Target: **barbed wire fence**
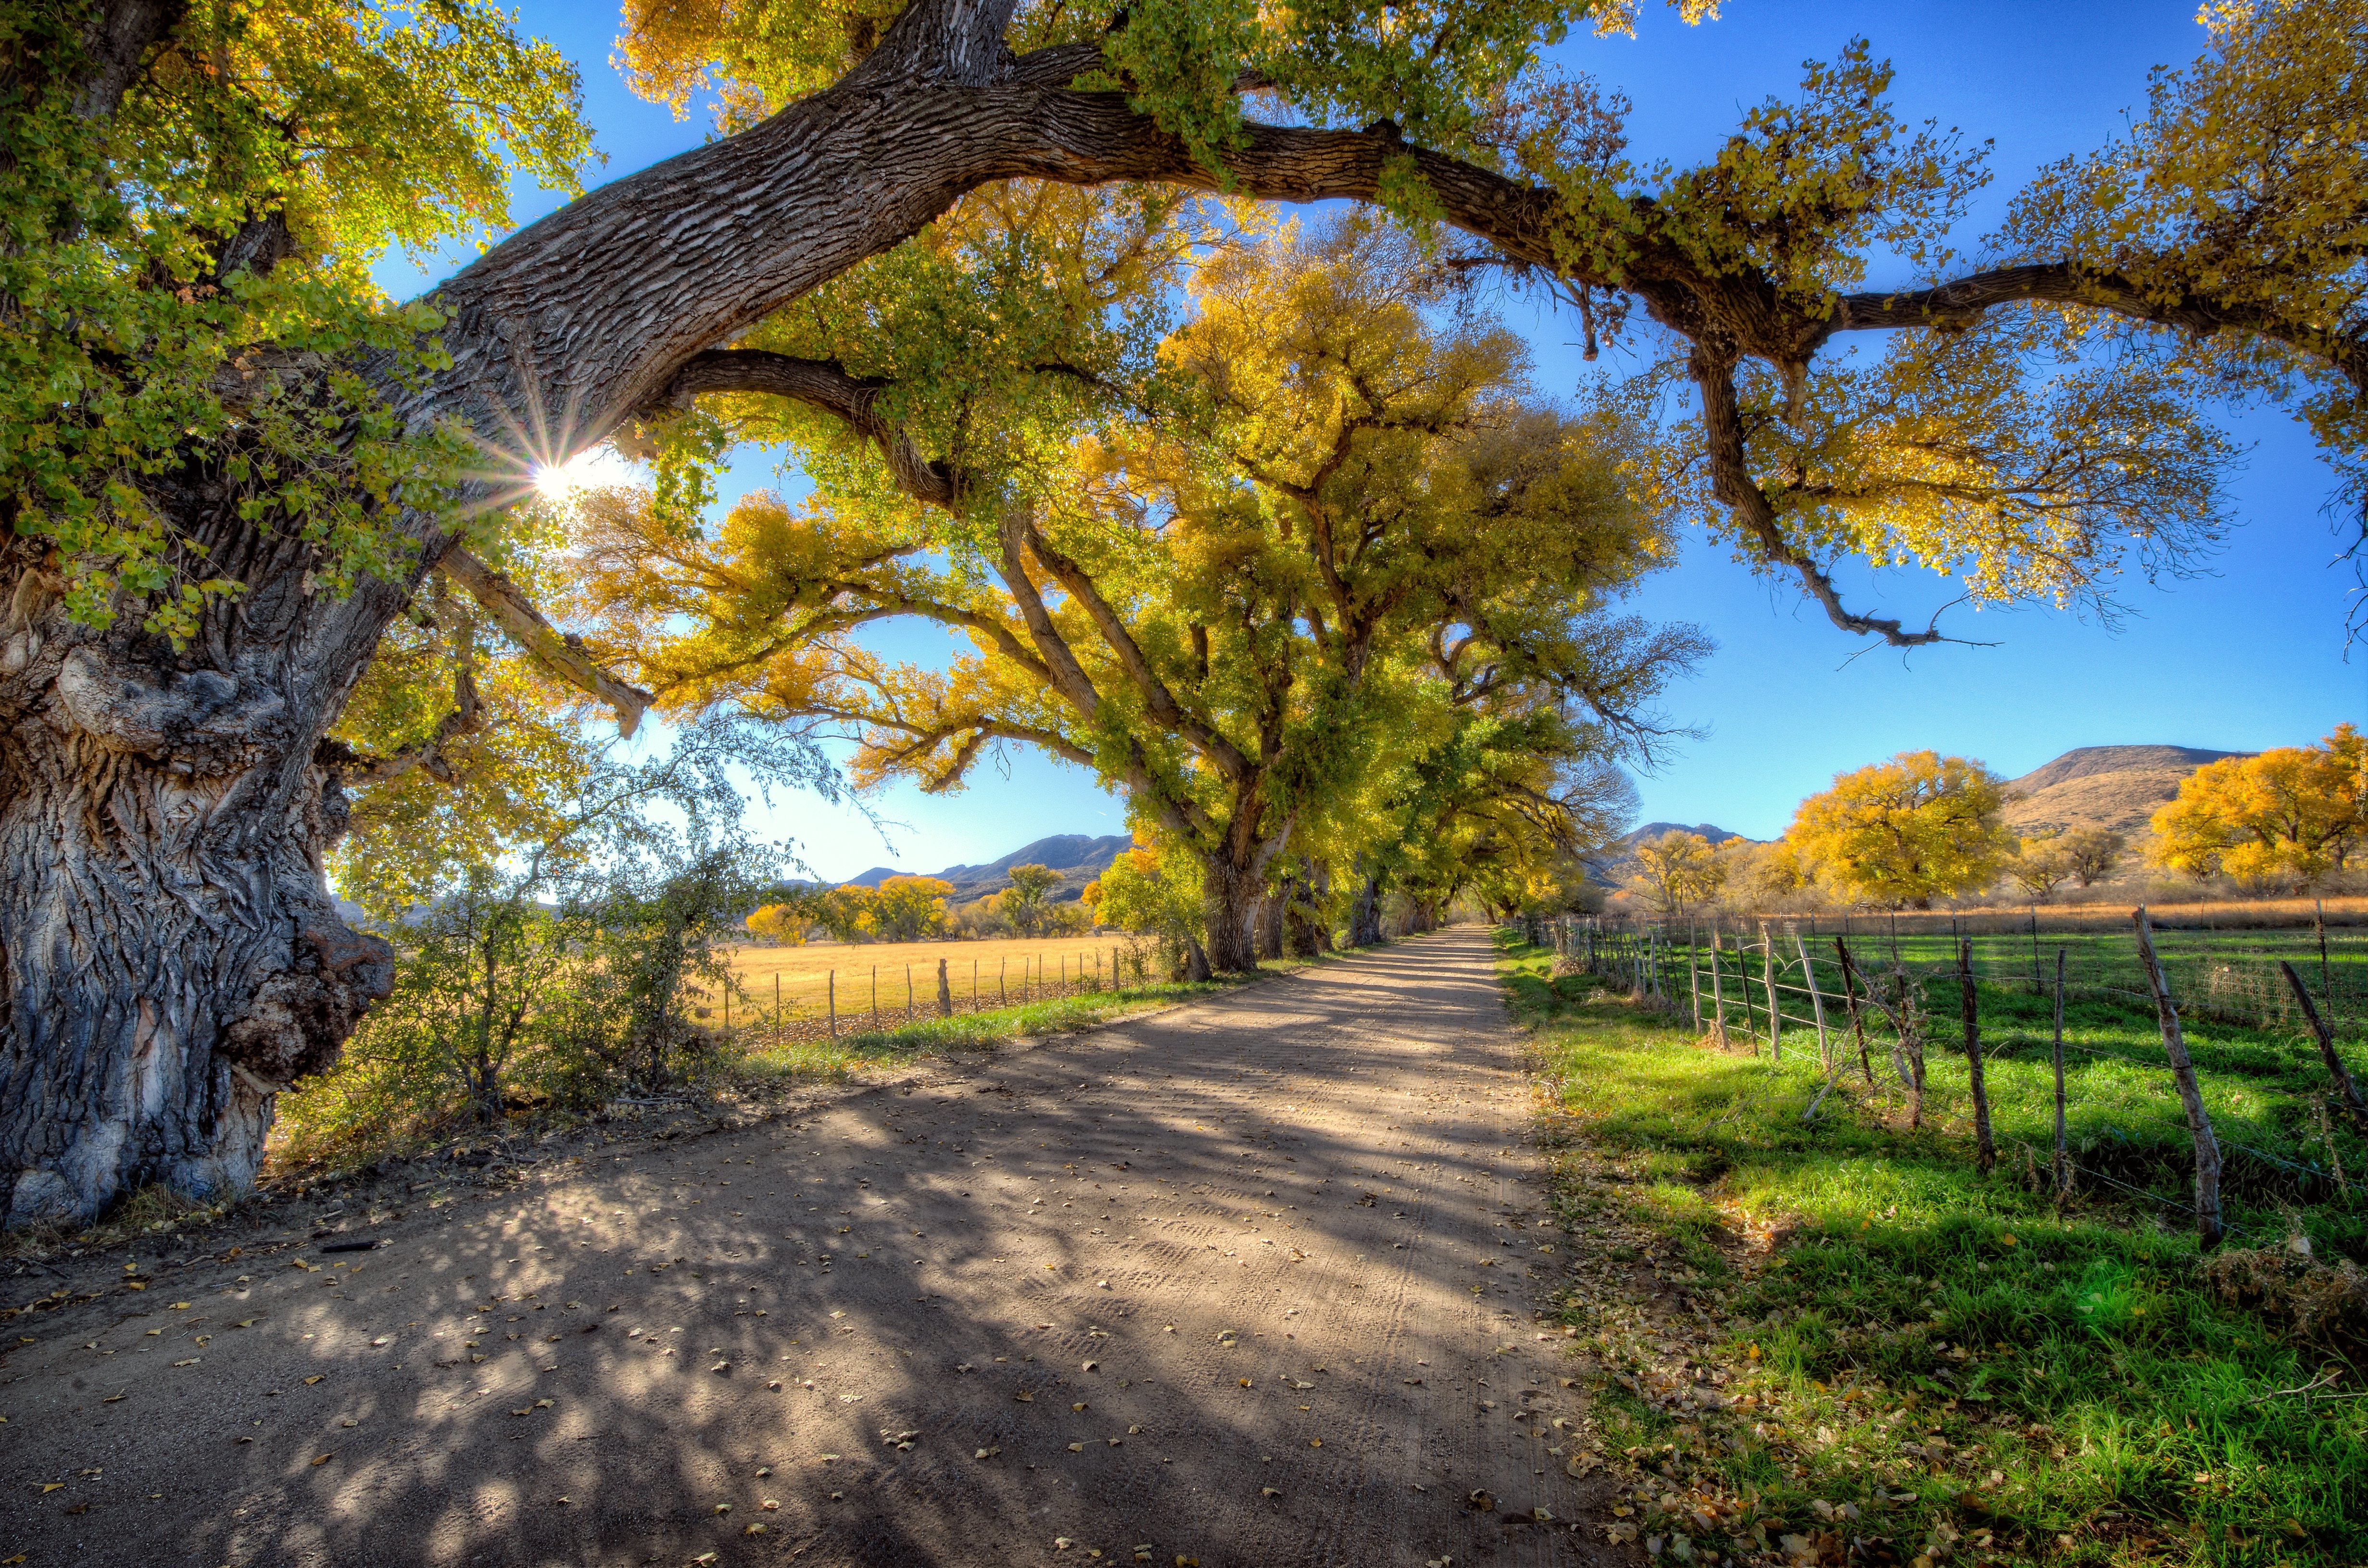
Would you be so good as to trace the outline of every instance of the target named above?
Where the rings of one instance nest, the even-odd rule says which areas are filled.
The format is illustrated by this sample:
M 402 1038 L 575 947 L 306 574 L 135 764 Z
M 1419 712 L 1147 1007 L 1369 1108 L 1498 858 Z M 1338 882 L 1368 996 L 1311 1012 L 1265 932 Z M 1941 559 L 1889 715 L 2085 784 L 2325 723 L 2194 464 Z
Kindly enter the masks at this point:
M 2351 1203 L 2368 1161 L 2358 1147 L 2347 1165 L 2336 1131 L 2345 1126 L 2368 1148 L 2368 1112 L 2349 1061 L 2368 1033 L 2368 932 L 2313 919 L 2295 926 L 2160 926 L 2140 909 L 2110 926 L 2094 917 L 2055 924 L 2030 915 L 1571 916 L 1525 918 L 1525 936 L 1556 953 L 1556 972 L 1583 972 L 1643 1002 L 1687 1017 L 1706 1047 L 1750 1053 L 1775 1067 L 1798 1066 L 1813 1051 L 1821 1082 L 1801 1117 L 1813 1121 L 1836 1092 L 1918 1128 L 1931 1115 L 1970 1122 L 1985 1169 L 1996 1159 L 1986 1066 L 2049 1051 L 2054 1100 L 2050 1147 L 2013 1134 L 2028 1182 L 2068 1199 L 2089 1182 L 2192 1216 L 2209 1244 L 2230 1226 L 2220 1214 L 2221 1165 L 2228 1157 L 2281 1174 L 2286 1197 Z M 2283 1153 L 2259 1146 L 2268 1138 L 2224 1135 L 2204 1103 L 2183 1036 L 2190 1021 L 2290 1035 L 2319 1057 L 2326 1077 Z M 2185 1204 L 2074 1158 L 2067 1139 L 2066 1053 L 2077 1062 L 2112 1059 L 2177 1085 L 2180 1114 L 2134 1117 L 2135 1105 L 2116 1104 L 2112 1116 L 2180 1137 L 2192 1148 L 2196 1198 Z M 2163 1049 L 2143 1055 L 2065 1037 L 2064 1008 L 2088 1000 L 2155 1014 Z M 2053 1012 L 2052 1028 L 2032 1028 L 2026 1010 L 1984 1040 L 1979 998 L 1985 991 L 2025 994 Z

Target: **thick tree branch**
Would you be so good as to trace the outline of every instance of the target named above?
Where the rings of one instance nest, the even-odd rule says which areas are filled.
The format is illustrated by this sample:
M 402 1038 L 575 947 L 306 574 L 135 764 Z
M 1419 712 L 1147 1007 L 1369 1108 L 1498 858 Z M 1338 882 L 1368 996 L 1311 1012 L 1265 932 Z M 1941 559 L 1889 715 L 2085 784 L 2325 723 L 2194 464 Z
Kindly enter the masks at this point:
M 660 402 L 679 409 L 698 395 L 721 392 L 764 393 L 780 396 L 838 417 L 859 436 L 878 446 L 900 490 L 926 504 L 951 509 L 961 497 L 959 477 L 950 465 L 927 459 L 904 430 L 875 412 L 876 400 L 892 383 L 852 376 L 836 362 L 799 358 L 762 350 L 712 350 L 697 355 L 678 370 Z
M 1923 290 L 1842 295 L 1832 321 L 1832 331 L 1945 327 L 1967 324 L 1989 309 L 2012 303 L 2041 302 L 2080 304 L 2132 319 L 2208 336 L 2226 328 L 2250 332 L 2328 360 L 2360 394 L 2368 397 L 2368 342 L 2327 339 L 2256 305 L 2228 305 L 2193 295 L 2172 301 L 2161 300 L 2120 272 L 2090 269 L 2062 262 L 2021 265 L 1981 272 Z
M 1088 573 L 1049 543 L 1030 518 L 1021 524 L 1028 548 L 1086 612 L 1142 698 L 1147 713 L 1155 722 L 1192 742 L 1227 778 L 1237 780 L 1249 775 L 1249 763 L 1240 751 L 1220 733 L 1186 712 L 1154 670 L 1122 619 L 1100 592 Z
M 444 718 L 431 735 L 382 758 L 357 756 L 340 768 L 347 785 L 383 784 L 420 767 L 446 785 L 454 782 L 454 770 L 442 752 L 452 741 L 479 733 L 484 728 L 484 710 L 470 670 L 465 664 L 454 673 L 454 710 Z
M 607 704 L 615 713 L 621 735 L 632 735 L 652 695 L 613 676 L 594 660 L 578 639 L 559 633 L 507 575 L 491 570 L 464 550 L 456 547 L 445 552 L 438 568 L 489 611 L 512 639 L 552 674 Z
M 1026 520 L 1008 512 L 998 522 L 999 550 L 998 574 L 1019 609 L 1023 620 L 1051 675 L 1051 687 L 1075 707 L 1082 717 L 1090 722 L 1099 712 L 1100 694 L 1054 623 L 1025 566 L 1024 540 L 1030 528 Z
M 1881 637 L 1890 646 L 1906 648 L 1955 641 L 1930 626 L 1920 631 L 1908 631 L 1898 619 L 1871 616 L 1845 608 L 1829 573 L 1785 539 L 1772 506 L 1750 472 L 1740 409 L 1733 381 L 1734 359 L 1715 358 L 1697 346 L 1689 358 L 1689 369 L 1700 393 L 1714 496 L 1725 504 L 1766 560 L 1790 569 L 1839 630 Z

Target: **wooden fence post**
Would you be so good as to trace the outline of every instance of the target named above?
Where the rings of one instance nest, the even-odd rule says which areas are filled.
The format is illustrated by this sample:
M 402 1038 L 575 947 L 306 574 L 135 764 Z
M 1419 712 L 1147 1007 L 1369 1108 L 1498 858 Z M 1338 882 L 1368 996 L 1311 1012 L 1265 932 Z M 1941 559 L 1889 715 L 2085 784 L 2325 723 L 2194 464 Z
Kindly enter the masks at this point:
M 2059 1201 L 2071 1196 L 2072 1187 L 2066 1139 L 2066 1101 L 2064 1062 L 2064 1028 L 2066 949 L 2059 946 L 2056 966 L 2052 1058 L 2055 1099 L 2054 1141 L 2052 1163 L 2055 1191 Z
M 950 1017 L 953 1012 L 948 971 L 948 960 L 941 957 L 938 961 L 938 1011 L 939 1016 Z
M 2281 960 L 2280 968 L 2301 1006 L 2305 1020 L 2313 1033 L 2334 1087 L 2344 1103 L 2348 1118 L 2363 1139 L 2368 1139 L 2368 1105 L 2363 1105 L 2362 1093 L 2335 1050 L 2332 1025 L 2323 1018 L 2292 963 Z
M 2159 1027 L 2191 1131 L 2196 1155 L 2195 1204 L 2200 1250 L 2212 1251 L 2224 1237 L 2220 1197 L 2221 1153 L 2197 1082 L 2167 979 L 2152 942 L 2150 926 L 2144 905 L 2133 913 L 2141 961 L 2157 1006 Z
M 781 981 L 780 974 L 778 970 L 773 976 L 776 1006 L 773 1022 L 776 1028 L 780 1027 L 782 1011 Z
M 1008 955 L 1002 955 L 998 960 L 998 1006 L 1008 1006 L 1008 987 L 1007 983 L 1008 963 Z
M 1920 1026 L 1913 1023 L 1921 1007 L 1911 1013 L 1910 998 L 1912 981 L 1902 967 L 1895 971 L 1895 992 L 1908 1071 L 1907 1074 L 1910 1096 L 1910 1131 L 1920 1130 L 1924 1098 L 1926 1066 Z
M 837 1034 L 836 1010 L 835 982 L 835 969 L 827 971 L 829 1035 L 835 1040 Z
M 906 1012 L 909 1017 L 915 1007 L 915 992 L 911 964 L 907 962 L 905 966 L 907 984 L 907 1004 Z
M 1714 1020 L 1713 1032 L 1718 1048 L 1724 1051 L 1729 1047 L 1725 1024 L 1719 922 L 1713 918 L 1711 934 L 1710 953 Z
M 1692 1022 L 1698 1036 L 1702 1033 L 1702 1018 L 1700 1004 L 1700 970 L 1696 942 L 1697 933 L 1695 924 L 1690 920 L 1688 944 L 1690 991 Z
M 1964 1054 L 1967 1060 L 1975 1132 L 1977 1170 L 1987 1176 L 1996 1165 L 1996 1152 L 1991 1127 L 1977 1022 L 1977 1001 L 1971 962 L 1971 937 L 1960 937 L 1958 971 L 1960 980 Z
M 1763 921 L 1759 925 L 1763 952 L 1763 987 L 1770 1016 L 1770 1062 L 1773 1067 L 1780 1062 L 1782 1024 L 1781 1010 L 1775 987 L 1772 937 L 1767 922 Z
M 2315 899 L 2314 924 L 2322 968 L 2322 997 L 2325 1002 L 2330 1028 L 2334 1022 L 2335 1015 L 2332 999 L 2328 942 L 2324 920 L 2323 899 Z
M 870 1006 L 871 1027 L 876 1031 L 880 1026 L 878 994 L 878 966 L 875 964 L 871 967 L 871 999 Z
M 1831 1069 L 1832 1063 L 1821 996 L 1818 991 L 1812 965 L 1799 927 L 1794 926 L 1792 932 L 1804 971 L 1804 983 L 1810 994 L 1818 1042 L 1821 1067 Z
M 1861 1014 L 1855 994 L 1855 979 L 1853 962 L 1844 937 L 1839 935 L 1834 938 L 1844 984 L 1847 1008 L 1861 1059 L 1862 1074 L 1868 1086 L 1872 1088 L 1874 1083 Z

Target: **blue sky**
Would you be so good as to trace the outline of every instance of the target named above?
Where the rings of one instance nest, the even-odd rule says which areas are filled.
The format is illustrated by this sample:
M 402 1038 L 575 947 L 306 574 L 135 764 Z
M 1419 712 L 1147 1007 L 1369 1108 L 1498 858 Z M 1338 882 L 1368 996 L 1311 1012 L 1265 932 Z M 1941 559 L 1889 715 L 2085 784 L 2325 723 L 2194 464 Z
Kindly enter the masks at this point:
M 1912 746 L 1968 754 L 2014 776 L 2077 745 L 2156 742 L 2241 750 L 2306 742 L 2368 712 L 2368 648 L 2346 663 L 2343 630 L 2351 578 L 2324 506 L 2332 481 L 2302 433 L 2280 415 L 2253 415 L 2234 426 L 2250 452 L 2234 490 L 2240 527 L 2202 574 L 2155 585 L 2133 576 L 2119 594 L 2127 613 L 2112 630 L 2048 610 L 1952 611 L 1944 626 L 1995 648 L 1944 646 L 1901 655 L 1841 634 L 1785 585 L 1757 577 L 1696 535 L 1676 568 L 1648 582 L 1631 604 L 1639 614 L 1702 624 L 1720 649 L 1666 704 L 1670 720 L 1703 731 L 1657 773 L 1638 778 L 1646 819 L 1710 823 L 1763 838 L 1782 831 L 1795 802 L 1840 771 Z M 2032 168 L 2097 144 L 2142 105 L 2150 67 L 2188 62 L 2203 46 L 2192 0 L 2104 4 L 1807 4 L 1732 0 L 1723 19 L 1691 28 L 1649 6 L 1635 40 L 1577 38 L 1559 51 L 1563 62 L 1632 97 L 1633 156 L 1692 161 L 1712 153 L 1746 108 L 1794 87 L 1804 58 L 1829 58 L 1859 35 L 1898 68 L 1893 95 L 1904 119 L 1932 119 L 1993 142 L 1994 181 L 1967 225 L 1968 241 L 1990 226 Z M 896 789 L 874 800 L 894 847 L 856 813 L 803 799 L 780 801 L 758 824 L 768 837 L 792 838 L 815 873 L 844 878 L 882 861 L 918 870 L 995 858 L 1044 834 L 1122 832 L 1123 808 L 1080 772 L 1022 753 L 949 799 Z M 703 139 L 707 127 L 632 97 L 611 65 L 615 11 L 525 0 L 521 20 L 581 62 L 589 119 L 609 160 L 592 181 L 625 175 Z M 1913 573 L 1844 574 L 1853 602 L 1920 622 L 1952 594 L 1946 583 Z M 1515 307 L 1514 320 L 1531 336 L 1543 391 L 1567 393 L 1584 375 L 1574 321 Z M 394 257 L 379 273 L 390 291 L 407 298 L 468 258 L 461 251 L 417 265 Z M 753 455 L 736 467 L 732 490 L 778 483 L 767 458 Z M 943 642 L 919 631 L 883 644 L 924 658 Z M 549 210 L 557 199 L 530 191 L 518 203 L 521 221 Z

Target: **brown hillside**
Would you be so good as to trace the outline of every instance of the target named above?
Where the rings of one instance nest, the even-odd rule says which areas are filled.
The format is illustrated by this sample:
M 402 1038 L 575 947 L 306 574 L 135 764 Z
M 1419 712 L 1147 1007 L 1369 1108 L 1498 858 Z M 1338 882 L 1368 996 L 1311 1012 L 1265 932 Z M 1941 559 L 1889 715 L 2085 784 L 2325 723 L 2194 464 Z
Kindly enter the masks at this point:
M 2248 754 L 2167 745 L 2126 745 L 2078 748 L 2009 783 L 2009 791 L 2023 798 L 2008 806 L 2007 820 L 2017 831 L 2107 829 L 2135 835 L 2144 834 L 2153 812 L 2175 797 L 2180 782 L 2199 766 L 2228 756 Z

